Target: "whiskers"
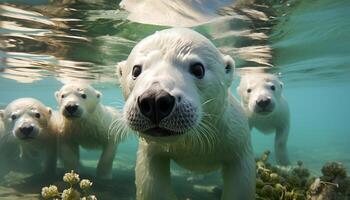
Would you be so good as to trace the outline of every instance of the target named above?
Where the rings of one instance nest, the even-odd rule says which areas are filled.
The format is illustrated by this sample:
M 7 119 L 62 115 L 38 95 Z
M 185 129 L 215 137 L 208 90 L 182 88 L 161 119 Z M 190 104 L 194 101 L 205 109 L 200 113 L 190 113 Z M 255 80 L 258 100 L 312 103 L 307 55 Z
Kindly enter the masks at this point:
M 115 118 L 109 127 L 108 133 L 109 137 L 113 137 L 118 141 L 122 141 L 126 139 L 128 137 L 129 133 L 131 130 L 127 125 L 127 124 L 122 114 L 120 114 Z M 115 108 L 122 113 L 123 113 L 123 110 L 125 102 L 123 100 L 117 99 L 117 100 L 110 103 L 110 107 L 111 106 Z
M 210 99 L 209 99 L 202 103 L 202 107 L 203 106 L 215 100 L 217 98 L 212 98 Z
M 198 152 L 201 154 L 213 152 L 218 142 L 217 130 L 216 129 L 213 125 L 214 122 L 215 124 L 215 117 L 209 117 L 212 116 L 204 112 L 202 116 L 204 116 L 197 126 L 191 128 L 189 131 L 185 140 L 185 146 L 189 145 L 191 146 L 189 147 L 194 149 L 194 151 Z
M 123 117 L 122 116 L 118 116 L 111 124 L 109 127 L 108 133 L 109 137 L 114 137 L 114 139 L 118 141 L 122 141 L 126 139 L 128 137 L 130 130 L 128 126 L 127 126 L 125 121 Z
M 214 114 L 205 112 L 201 110 L 199 116 L 200 116 L 198 124 L 190 128 L 184 136 L 182 144 L 184 147 L 189 149 L 189 151 L 194 151 L 191 153 L 200 154 L 206 154 L 215 151 L 219 142 L 218 131 L 215 126 L 215 124 L 218 120 L 218 116 Z M 216 98 L 212 98 L 205 101 L 201 104 L 202 107 L 216 100 Z
M 214 114 L 210 114 L 202 111 L 200 114 L 202 114 L 200 115 L 206 118 L 208 118 L 206 117 L 212 118 L 214 119 L 218 116 Z M 216 101 L 216 98 L 213 98 L 209 99 L 202 103 L 202 107 L 203 107 L 207 104 L 213 102 L 215 99 Z

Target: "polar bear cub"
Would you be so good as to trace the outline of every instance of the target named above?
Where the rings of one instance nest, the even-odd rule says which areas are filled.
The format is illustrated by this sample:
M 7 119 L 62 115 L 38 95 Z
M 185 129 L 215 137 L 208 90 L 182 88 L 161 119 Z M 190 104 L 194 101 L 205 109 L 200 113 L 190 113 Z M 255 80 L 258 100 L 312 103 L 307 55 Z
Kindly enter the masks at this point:
M 241 98 L 241 103 L 248 117 L 251 129 L 254 127 L 264 133 L 269 133 L 276 132 L 275 139 L 275 154 L 277 163 L 283 165 L 289 165 L 289 159 L 287 151 L 287 144 L 290 122 L 290 116 L 288 104 L 282 94 L 283 84 L 276 75 L 261 73 L 250 73 L 242 76 L 241 79 L 240 84 L 237 89 L 238 93 Z
M 157 32 L 138 43 L 131 52 L 127 60 L 117 65 L 117 72 L 120 77 L 120 82 L 126 102 L 124 107 L 123 118 L 131 129 L 139 133 L 140 138 L 136 167 L 136 187 L 138 200 L 162 199 L 177 199 L 171 187 L 170 160 L 174 161 L 183 167 L 192 171 L 205 172 L 221 169 L 224 185 L 222 199 L 227 200 L 252 200 L 255 196 L 255 163 L 250 138 L 248 121 L 240 105 L 229 92 L 234 70 L 234 63 L 231 57 L 222 55 L 210 41 L 198 33 L 189 29 L 175 28 Z
M 32 98 L 20 98 L 12 102 L 2 111 L 0 111 L 0 115 L 4 124 L 3 123 L 4 134 L 12 134 L 18 142 L 20 146 L 20 156 L 23 160 L 32 161 L 41 160 L 42 154 L 45 158 L 44 167 L 44 173 L 52 174 L 55 173 L 57 158 L 57 132 L 55 114 L 50 108 L 45 106 L 44 104 L 37 100 Z
M 110 125 L 116 120 L 118 120 L 120 114 L 117 110 L 107 106 L 105 106 L 100 103 L 101 93 L 89 85 L 76 83 L 70 83 L 65 85 L 58 91 L 55 94 L 61 116 L 61 126 L 59 141 L 60 158 L 62 159 L 65 168 L 78 170 L 80 165 L 79 152 L 79 146 L 88 149 L 102 149 L 102 153 L 99 160 L 97 168 L 97 177 L 104 179 L 108 179 L 112 178 L 112 167 L 118 143 L 121 139 L 121 132 L 109 132 Z

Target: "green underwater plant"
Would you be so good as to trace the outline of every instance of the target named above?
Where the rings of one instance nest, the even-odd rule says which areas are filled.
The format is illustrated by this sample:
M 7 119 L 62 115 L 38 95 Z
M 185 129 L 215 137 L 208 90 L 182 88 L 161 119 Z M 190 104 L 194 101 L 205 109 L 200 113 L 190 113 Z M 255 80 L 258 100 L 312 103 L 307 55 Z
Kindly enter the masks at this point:
M 322 168 L 322 174 L 324 175 L 318 178 L 311 184 L 309 189 L 307 193 L 308 199 L 312 200 L 316 200 L 349 199 L 350 197 L 350 180 L 347 176 L 346 168 L 341 163 L 335 162 L 331 162 L 325 164 Z
M 345 200 L 350 199 L 350 179 L 347 175 L 347 171 L 343 164 L 336 162 L 327 163 L 321 168 L 322 176 L 318 177 L 312 177 L 309 170 L 304 166 L 303 162 L 298 161 L 296 165 L 291 167 L 285 167 L 272 165 L 268 161 L 270 152 L 266 150 L 261 157 L 256 159 L 256 200 Z M 63 180 L 68 187 L 61 192 L 56 185 L 50 185 L 42 188 L 41 194 L 43 199 L 52 200 L 97 200 L 96 196 L 89 193 L 93 184 L 94 183 L 87 179 L 80 179 L 79 174 L 72 171 L 63 175 Z
M 41 195 L 43 199 L 52 200 L 97 200 L 96 196 L 94 195 L 89 195 L 89 191 L 92 186 L 93 183 L 89 180 L 88 179 L 84 179 L 80 180 L 79 174 L 76 173 L 72 170 L 71 172 L 67 173 L 63 176 L 63 181 L 69 184 L 69 188 L 65 189 L 60 193 L 57 186 L 53 185 L 51 185 L 47 187 L 43 187 L 41 193 Z M 79 186 L 80 191 L 76 189 L 76 185 L 80 185 Z
M 299 200 L 306 199 L 305 197 L 307 185 L 307 180 L 310 174 L 308 170 L 304 168 L 302 162 L 298 162 L 297 167 L 290 169 L 291 168 L 286 168 L 274 166 L 267 162 L 268 158 L 270 154 L 270 151 L 265 151 L 261 157 L 256 160 L 256 171 L 257 177 L 256 192 L 256 199 L 265 200 Z
M 261 157 L 261 158 L 256 159 L 256 172 L 257 176 L 256 185 L 256 199 L 259 200 L 341 200 L 350 199 L 350 180 L 347 176 L 346 168 L 340 163 L 335 162 L 327 163 L 323 166 L 322 171 L 323 176 L 319 177 L 320 178 L 311 177 L 308 169 L 304 166 L 302 161 L 298 161 L 296 166 L 288 167 L 274 166 L 267 162 L 271 151 L 265 151 Z

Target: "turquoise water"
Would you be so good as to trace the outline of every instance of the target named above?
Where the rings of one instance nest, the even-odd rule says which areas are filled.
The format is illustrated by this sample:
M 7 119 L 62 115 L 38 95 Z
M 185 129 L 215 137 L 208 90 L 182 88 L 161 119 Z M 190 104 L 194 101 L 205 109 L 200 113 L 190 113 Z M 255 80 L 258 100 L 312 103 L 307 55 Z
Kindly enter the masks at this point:
M 211 39 L 221 50 L 232 55 L 236 59 L 239 73 L 247 68 L 262 69 L 280 74 L 285 86 L 284 94 L 289 104 L 291 112 L 291 127 L 288 145 L 292 163 L 301 159 L 314 175 L 318 175 L 323 164 L 328 161 L 340 161 L 350 170 L 350 125 L 349 121 L 350 81 L 350 0 L 334 0 L 298 1 L 269 1 L 263 7 L 259 2 L 250 9 L 264 13 L 267 20 L 255 16 L 248 20 L 231 19 L 198 26 L 193 28 Z M 124 102 L 114 74 L 114 67 L 117 62 L 125 59 L 134 45 L 144 37 L 166 27 L 134 23 L 126 20 L 127 12 L 118 10 L 118 2 L 103 0 L 66 4 L 56 4 L 38 1 L 8 1 L 16 4 L 2 3 L 0 9 L 0 109 L 15 99 L 22 97 L 33 97 L 56 109 L 56 104 L 53 93 L 69 80 L 87 81 L 103 93 L 102 103 L 121 108 Z M 97 183 L 98 195 L 106 199 L 110 196 L 116 196 L 120 199 L 133 199 L 134 193 L 133 167 L 135 162 L 137 145 L 135 136 L 130 136 L 128 140 L 120 145 L 114 164 L 114 180 L 109 183 Z M 213 199 L 216 195 L 199 190 L 193 185 L 220 185 L 219 175 L 214 173 L 205 177 L 195 177 L 192 181 L 190 173 L 175 166 L 173 172 L 175 189 L 181 199 Z M 10 182 L 5 176 L 0 181 L 1 189 L 6 186 L 0 197 L 11 199 L 18 195 L 39 193 L 41 183 L 31 187 Z M 253 129 L 253 145 L 257 156 L 267 149 L 273 150 L 273 135 L 266 136 Z M 86 171 L 86 176 L 92 176 L 99 153 L 90 151 L 83 151 L 83 163 L 90 168 Z M 236 96 L 236 87 L 240 80 L 237 76 L 232 90 Z M 243 33 L 248 30 L 256 35 Z M 13 187 L 16 191 L 6 190 Z

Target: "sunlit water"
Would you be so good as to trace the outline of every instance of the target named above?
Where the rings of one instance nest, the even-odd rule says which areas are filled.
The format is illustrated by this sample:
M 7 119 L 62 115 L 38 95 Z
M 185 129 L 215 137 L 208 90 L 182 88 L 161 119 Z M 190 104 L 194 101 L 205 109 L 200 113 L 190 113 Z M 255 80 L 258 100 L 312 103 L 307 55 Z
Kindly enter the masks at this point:
M 349 121 L 350 85 L 350 0 L 338 0 L 294 1 L 271 1 L 263 6 L 260 2 L 246 11 L 229 9 L 222 11 L 222 15 L 241 15 L 237 18 L 221 20 L 193 28 L 211 39 L 223 52 L 230 54 L 235 58 L 240 72 L 245 69 L 261 69 L 281 74 L 281 78 L 285 84 L 284 94 L 289 103 L 291 112 L 291 128 L 288 146 L 292 162 L 302 160 L 316 175 L 326 161 L 340 161 L 350 168 L 350 125 Z M 126 20 L 127 13 L 118 9 L 118 1 L 90 1 L 78 3 L 56 4 L 43 1 L 34 1 L 29 5 L 24 1 L 10 1 L 17 4 L 0 4 L 0 108 L 4 107 L 14 99 L 22 97 L 33 97 L 56 109 L 56 102 L 53 94 L 66 82 L 73 80 L 85 81 L 92 84 L 103 93 L 102 103 L 122 109 L 123 100 L 114 71 L 115 64 L 126 58 L 133 46 L 142 38 L 166 27 L 138 24 Z M 114 164 L 114 178 L 112 182 L 97 184 L 97 195 L 106 199 L 113 197 L 120 199 L 133 199 L 135 194 L 133 169 L 136 157 L 137 141 L 136 136 L 130 136 L 128 140 L 120 145 Z M 191 174 L 176 167 L 173 171 L 175 189 L 181 198 L 202 199 L 211 199 L 216 198 L 211 194 L 196 190 L 195 184 L 210 185 L 221 184 L 219 175 L 215 173 L 206 177 L 197 177 L 193 180 L 187 179 Z M 41 184 L 21 184 L 20 178 L 13 183 L 4 176 L 0 180 L 1 186 L 9 186 L 4 192 L 0 192 L 0 198 L 12 199 L 17 195 L 39 193 Z M 273 135 L 266 136 L 254 130 L 252 134 L 255 153 L 259 155 L 266 149 L 273 149 Z M 99 152 L 84 151 L 83 156 L 83 164 L 94 169 Z M 238 75 L 231 91 L 236 95 L 236 87 L 239 81 Z M 91 177 L 95 171 L 91 169 L 85 173 Z M 253 11 L 260 11 L 252 15 L 248 15 Z M 13 188 L 18 191 L 9 190 Z

